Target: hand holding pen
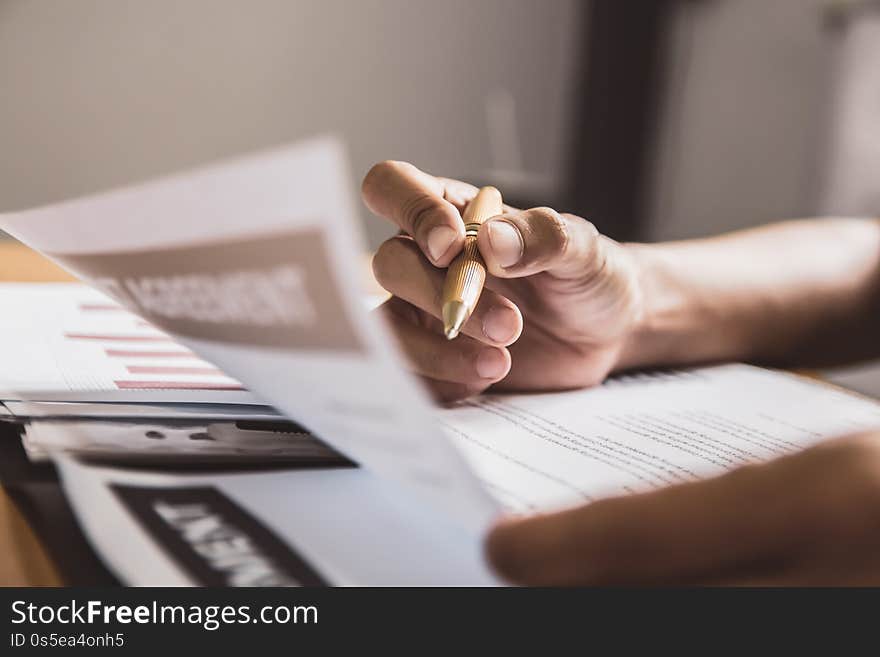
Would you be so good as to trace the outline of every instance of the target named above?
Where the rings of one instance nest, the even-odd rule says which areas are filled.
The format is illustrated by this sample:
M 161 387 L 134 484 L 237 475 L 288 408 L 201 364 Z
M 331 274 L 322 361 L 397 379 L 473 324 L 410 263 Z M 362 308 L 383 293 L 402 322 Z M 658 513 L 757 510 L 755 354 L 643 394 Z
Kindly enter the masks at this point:
M 461 399 L 491 387 L 512 390 L 548 390 L 591 385 L 600 381 L 625 358 L 624 347 L 641 313 L 636 261 L 622 246 L 598 234 L 588 220 L 542 207 L 522 211 L 503 205 L 500 214 L 491 209 L 468 241 L 464 222 L 476 213 L 468 210 L 480 190 L 460 181 L 434 177 L 404 162 L 384 162 L 373 167 L 364 180 L 362 191 L 367 206 L 375 213 L 395 223 L 403 233 L 386 241 L 374 256 L 373 267 L 378 282 L 394 296 L 381 307 L 413 369 L 420 374 L 439 400 Z M 485 266 L 485 283 L 479 298 L 464 300 L 461 289 L 454 293 L 457 269 L 447 270 L 468 244 L 475 244 Z M 449 302 L 457 300 L 472 310 L 463 323 Z M 497 189 L 483 194 L 490 206 L 501 203 Z M 477 263 L 477 253 L 463 256 L 468 262 Z M 443 321 L 443 301 L 447 301 L 447 325 Z M 451 341 L 446 333 L 454 335 L 459 322 L 460 334 Z M 471 280 L 478 283 L 481 273 L 476 270 Z M 457 286 L 478 289 L 478 285 Z

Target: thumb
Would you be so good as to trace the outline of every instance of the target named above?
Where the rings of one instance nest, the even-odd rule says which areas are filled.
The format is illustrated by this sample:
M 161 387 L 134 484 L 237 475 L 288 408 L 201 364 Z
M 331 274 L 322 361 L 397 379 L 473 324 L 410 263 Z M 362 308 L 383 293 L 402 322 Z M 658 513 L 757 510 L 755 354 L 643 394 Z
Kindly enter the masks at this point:
M 550 208 L 539 207 L 520 212 L 504 214 L 493 218 L 483 224 L 478 235 L 478 246 L 490 273 L 496 277 L 513 278 L 528 276 L 546 271 L 560 278 L 581 278 L 588 277 L 602 270 L 605 263 L 607 242 L 590 222 L 574 215 L 558 213 Z

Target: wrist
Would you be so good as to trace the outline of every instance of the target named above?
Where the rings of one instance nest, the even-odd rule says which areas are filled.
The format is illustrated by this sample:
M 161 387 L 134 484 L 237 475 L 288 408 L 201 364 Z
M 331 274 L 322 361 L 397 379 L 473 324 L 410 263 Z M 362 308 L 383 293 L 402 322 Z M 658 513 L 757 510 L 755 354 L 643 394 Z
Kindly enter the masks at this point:
M 670 356 L 671 327 L 668 317 L 682 313 L 683 300 L 674 285 L 670 285 L 663 256 L 654 245 L 635 243 L 628 243 L 621 245 L 631 260 L 635 271 L 641 309 L 626 340 L 616 369 L 621 370 L 660 365 Z
M 725 321 L 723 301 L 702 280 L 709 271 L 703 269 L 711 263 L 690 263 L 688 243 L 648 244 L 630 243 L 624 245 L 635 266 L 642 303 L 642 311 L 627 339 L 617 369 L 687 365 L 745 357 L 737 331 Z

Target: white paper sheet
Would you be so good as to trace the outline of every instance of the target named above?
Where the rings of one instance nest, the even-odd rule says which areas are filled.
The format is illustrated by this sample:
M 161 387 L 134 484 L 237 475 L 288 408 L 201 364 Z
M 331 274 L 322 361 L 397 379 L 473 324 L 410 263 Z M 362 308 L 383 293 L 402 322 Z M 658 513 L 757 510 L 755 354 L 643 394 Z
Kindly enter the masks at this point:
M 762 461 L 800 449 L 823 439 L 880 426 L 880 403 L 787 374 L 740 365 L 731 365 L 680 372 L 622 377 L 593 390 L 533 395 L 487 395 L 442 412 L 441 419 L 483 481 L 511 512 L 544 510 L 717 474 L 747 462 Z M 427 511 L 425 506 L 391 481 L 361 470 L 329 470 L 238 475 L 156 475 L 84 465 L 60 458 L 65 490 L 96 548 L 123 581 L 132 584 L 193 584 L 181 557 L 161 548 L 163 537 L 149 528 L 113 494 L 112 486 L 147 487 L 155 503 L 183 488 L 212 486 L 247 509 L 296 550 L 332 584 L 489 584 L 495 581 L 481 557 L 480 536 Z
M 481 531 L 497 513 L 498 508 L 433 418 L 431 406 L 419 384 L 407 373 L 379 319 L 365 311 L 359 281 L 362 246 L 343 149 L 334 139 L 319 139 L 101 195 L 0 217 L 0 227 L 97 287 L 248 387 L 251 391 L 366 468 L 405 485 L 404 489 L 473 531 Z
M 300 555 L 330 584 L 383 586 L 396 585 L 493 585 L 499 582 L 484 563 L 481 536 L 437 514 L 428 513 L 419 499 L 407 494 L 393 482 L 364 469 L 309 470 L 243 474 L 163 475 L 86 465 L 61 457 L 58 462 L 65 491 L 85 532 L 110 569 L 127 585 L 176 586 L 198 583 L 174 549 L 156 537 L 130 508 L 126 508 L 111 486 L 140 487 L 155 490 L 159 501 L 163 491 L 212 489 L 243 508 Z M 226 572 L 224 584 L 261 584 Z M 222 516 L 222 511 L 207 503 L 204 516 Z M 231 545 L 228 532 L 216 534 L 221 547 Z M 259 536 L 250 552 L 260 554 Z M 211 520 L 205 517 L 201 524 L 211 530 Z
M 85 285 L 69 283 L 0 283 L 0 306 L 3 318 L 0 324 L 0 399 L 37 401 L 148 402 L 177 402 L 231 404 L 260 404 L 260 400 L 243 388 L 242 384 L 180 345 L 168 335 L 124 309 L 105 295 Z
M 509 511 L 528 512 L 586 502 L 600 497 L 650 489 L 718 474 L 746 463 L 765 461 L 833 437 L 880 427 L 880 403 L 805 378 L 744 365 L 736 364 L 678 372 L 629 376 L 611 380 L 596 389 L 547 394 L 483 396 L 442 412 L 441 419 L 487 487 Z

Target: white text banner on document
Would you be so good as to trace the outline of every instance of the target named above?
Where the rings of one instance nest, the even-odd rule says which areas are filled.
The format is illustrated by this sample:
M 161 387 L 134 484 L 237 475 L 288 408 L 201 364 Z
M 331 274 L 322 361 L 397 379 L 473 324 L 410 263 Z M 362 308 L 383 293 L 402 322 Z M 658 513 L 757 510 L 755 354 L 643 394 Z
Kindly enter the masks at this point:
M 357 277 L 362 248 L 343 149 L 335 139 L 323 138 L 109 193 L 0 217 L 0 227 L 99 288 L 247 386 L 252 391 L 362 465 L 399 482 L 472 529 L 484 529 L 498 508 L 437 424 L 423 390 L 407 373 L 381 322 L 363 309 Z

